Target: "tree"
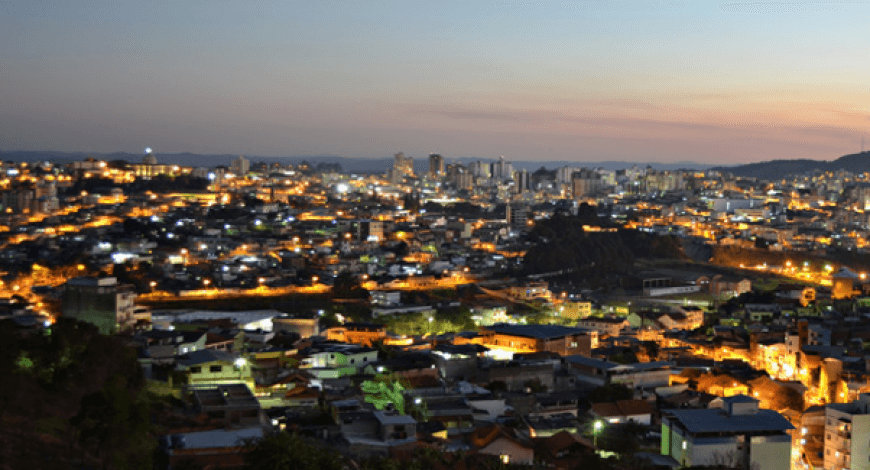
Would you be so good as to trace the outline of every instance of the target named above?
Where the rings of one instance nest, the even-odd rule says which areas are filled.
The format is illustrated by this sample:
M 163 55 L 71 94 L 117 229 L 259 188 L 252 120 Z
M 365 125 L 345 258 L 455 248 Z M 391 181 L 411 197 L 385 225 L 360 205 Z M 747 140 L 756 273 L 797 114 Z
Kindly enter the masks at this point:
M 244 470 L 343 470 L 344 464 L 342 457 L 335 451 L 317 446 L 294 433 L 278 432 L 248 443 L 245 455 Z
M 403 391 L 407 388 L 402 384 L 402 380 L 395 376 L 385 374 L 376 377 L 372 380 L 363 381 L 361 389 L 364 394 L 364 402 L 371 403 L 380 410 L 392 408 L 398 411 L 402 414 L 405 414 L 405 403 Z
M 149 435 L 150 421 L 148 405 L 138 397 L 139 390 L 129 388 L 126 378 L 117 375 L 108 382 L 103 390 L 84 396 L 81 401 L 81 410 L 69 422 L 79 430 L 79 442 L 83 448 L 90 450 L 104 462 L 104 466 L 114 467 L 151 469 L 150 456 L 156 443 Z
M 796 390 L 789 387 L 780 386 L 770 399 L 770 404 L 772 409 L 779 410 L 789 409 L 802 412 L 804 408 L 804 400 L 803 395 Z
M 336 277 L 333 283 L 333 287 L 332 291 L 334 296 L 342 298 L 368 298 L 368 291 L 362 287 L 359 280 L 355 275 L 348 272 L 343 272 Z
M 611 383 L 611 384 L 599 387 L 593 390 L 588 397 L 588 400 L 593 403 L 612 402 L 631 399 L 633 398 L 634 394 L 633 390 L 623 384 Z

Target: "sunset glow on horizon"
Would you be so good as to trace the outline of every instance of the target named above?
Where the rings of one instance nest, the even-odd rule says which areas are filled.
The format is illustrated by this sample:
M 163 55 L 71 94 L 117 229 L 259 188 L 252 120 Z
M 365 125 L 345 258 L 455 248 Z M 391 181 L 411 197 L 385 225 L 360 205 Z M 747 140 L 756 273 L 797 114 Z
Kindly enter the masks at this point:
M 849 3 L 635 2 L 511 2 L 497 2 L 99 2 L 0 2 L 0 150 L 139 151 L 150 144 L 162 152 L 227 153 L 272 156 L 325 154 L 352 157 L 387 157 L 398 151 L 422 157 L 434 148 L 446 156 L 535 160 L 737 163 L 790 158 L 832 159 L 859 151 L 870 123 L 870 67 L 866 21 L 870 5 Z

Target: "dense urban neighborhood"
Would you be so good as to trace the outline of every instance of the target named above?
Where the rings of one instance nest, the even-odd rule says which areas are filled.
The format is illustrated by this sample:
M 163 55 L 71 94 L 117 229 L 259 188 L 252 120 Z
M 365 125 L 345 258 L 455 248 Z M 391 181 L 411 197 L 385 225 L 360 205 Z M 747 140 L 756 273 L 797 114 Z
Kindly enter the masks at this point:
M 0 363 L 5 373 L 0 392 L 0 468 L 213 468 L 388 469 L 507 468 L 600 469 L 713 467 L 752 470 L 868 469 L 870 441 L 870 173 L 815 171 L 772 180 L 735 176 L 725 170 L 661 170 L 634 165 L 621 170 L 575 167 L 518 171 L 507 159 L 459 165 L 436 153 L 416 160 L 399 152 L 387 172 L 353 174 L 327 163 L 292 165 L 235 158 L 226 165 L 191 167 L 167 162 L 149 148 L 139 161 L 92 158 L 71 162 L 4 162 L 0 168 Z

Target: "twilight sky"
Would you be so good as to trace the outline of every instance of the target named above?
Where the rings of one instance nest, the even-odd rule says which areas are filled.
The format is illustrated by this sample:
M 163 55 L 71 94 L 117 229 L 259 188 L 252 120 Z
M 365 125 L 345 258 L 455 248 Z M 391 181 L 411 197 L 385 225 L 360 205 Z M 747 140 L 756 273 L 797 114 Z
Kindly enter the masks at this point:
M 266 156 L 327 154 L 354 157 L 387 157 L 400 150 L 419 158 L 435 150 L 449 157 L 507 158 L 513 160 L 633 161 L 735 163 L 785 158 L 831 159 L 860 150 L 862 137 L 870 128 L 870 3 L 852 2 L 569 1 L 432 2 L 426 1 L 141 1 L 135 0 L 85 1 L 0 0 L 0 150 L 139 151 L 150 145 L 156 152 L 241 153 Z

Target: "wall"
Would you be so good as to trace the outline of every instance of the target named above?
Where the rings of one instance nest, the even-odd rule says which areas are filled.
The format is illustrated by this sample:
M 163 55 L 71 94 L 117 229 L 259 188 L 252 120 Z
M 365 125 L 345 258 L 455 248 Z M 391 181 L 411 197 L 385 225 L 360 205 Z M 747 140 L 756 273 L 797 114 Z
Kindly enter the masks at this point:
M 791 457 L 791 440 L 790 436 L 785 435 L 783 436 L 759 436 L 751 438 L 750 456 L 751 461 L 750 465 L 752 469 L 765 470 L 789 470 Z
M 852 462 L 856 463 L 860 462 L 860 468 L 870 468 L 870 415 L 858 415 L 853 416 L 852 429 Z M 853 464 L 853 468 L 859 468 L 859 466 Z
M 689 462 L 686 463 L 689 465 L 710 465 L 723 464 L 730 467 L 740 465 L 741 458 L 738 452 L 736 439 L 733 437 L 724 437 L 722 438 L 699 439 L 689 442 L 687 452 Z

